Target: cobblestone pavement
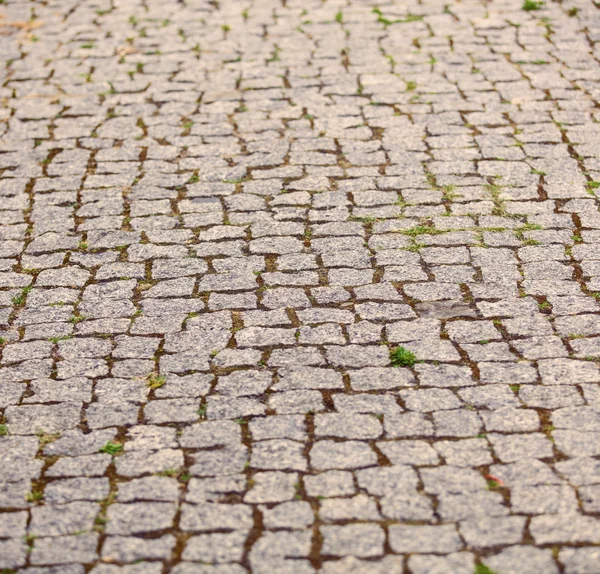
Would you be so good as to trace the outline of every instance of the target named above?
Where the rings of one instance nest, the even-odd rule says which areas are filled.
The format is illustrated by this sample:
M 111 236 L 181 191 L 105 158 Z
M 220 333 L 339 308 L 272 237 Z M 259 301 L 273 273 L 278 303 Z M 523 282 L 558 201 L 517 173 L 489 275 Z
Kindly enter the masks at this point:
M 591 1 L 445 0 L 375 2 L 367 0 L 5 0 L 0 7 L 2 77 L 0 117 L 0 337 L 0 572 L 59 574 L 599 574 L 600 570 L 600 66 L 600 11 Z

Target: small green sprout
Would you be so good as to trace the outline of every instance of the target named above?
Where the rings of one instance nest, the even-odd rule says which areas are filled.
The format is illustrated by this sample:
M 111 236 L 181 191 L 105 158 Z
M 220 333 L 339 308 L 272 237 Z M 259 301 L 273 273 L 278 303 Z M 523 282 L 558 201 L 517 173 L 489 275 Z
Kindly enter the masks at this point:
M 160 375 L 154 372 L 148 375 L 147 380 L 147 386 L 151 389 L 156 389 L 161 388 L 165 384 L 166 380 L 166 375 Z
M 541 10 L 545 2 L 533 0 L 524 0 L 522 7 L 522 10 L 527 12 Z
M 99 449 L 99 452 L 109 454 L 113 456 L 123 451 L 123 446 L 122 444 L 109 441 L 104 446 Z
M 399 346 L 391 349 L 389 355 L 391 364 L 394 366 L 399 366 L 412 367 L 415 363 L 416 359 L 415 354 L 408 350 L 403 347 Z

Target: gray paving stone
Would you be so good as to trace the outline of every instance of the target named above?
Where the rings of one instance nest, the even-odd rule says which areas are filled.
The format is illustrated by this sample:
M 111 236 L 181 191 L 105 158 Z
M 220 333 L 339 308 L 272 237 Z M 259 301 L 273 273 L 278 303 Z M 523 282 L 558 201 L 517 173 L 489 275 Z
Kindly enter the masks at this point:
M 135 502 L 137 503 L 125 504 L 116 503 L 110 506 L 107 512 L 107 533 L 126 535 L 158 531 L 170 528 L 177 508 L 172 503 L 152 502 Z
M 596 8 L 592 1 L 502 4 L 336 2 L 189 2 L 45 3 L 4 2 L 0 175 L 0 495 L 0 569 L 33 574 L 155 574 L 472 573 L 482 563 L 495 572 L 595 573 L 600 474 L 600 306 L 600 218 L 598 211 Z
M 379 526 L 374 524 L 351 524 L 342 526 L 322 526 L 321 531 L 323 538 L 323 553 L 327 555 L 344 556 L 348 555 L 362 557 L 375 556 L 383 554 L 383 547 L 385 536 L 383 529 Z
M 593 547 L 584 548 L 565 548 L 560 551 L 559 556 L 560 561 L 565 565 L 565 572 L 572 574 L 578 573 L 587 574 L 592 572 L 596 568 L 598 556 L 597 548 Z
M 102 547 L 102 558 L 106 561 L 133 562 L 140 560 L 163 559 L 168 559 L 175 544 L 175 538 L 171 535 L 167 534 L 159 538 L 155 538 L 147 540 L 136 537 L 114 536 L 108 536 Z
M 550 551 L 524 546 L 511 546 L 497 554 L 484 559 L 484 563 L 490 567 L 495 571 L 508 574 L 513 573 L 529 573 L 533 574 L 541 570 L 552 574 L 559 572 L 558 568 L 554 561 Z
M 389 529 L 389 534 L 390 546 L 394 552 L 403 553 L 450 553 L 461 549 L 463 544 L 454 526 L 450 525 L 438 526 L 424 526 L 392 525 Z
M 91 531 L 96 516 L 100 509 L 99 505 L 89 502 L 72 502 L 63 505 L 43 506 L 35 507 L 31 509 L 31 520 L 28 527 L 28 534 L 35 536 L 57 536 L 76 533 L 83 531 Z
M 312 468 L 321 470 L 338 469 L 348 469 L 360 468 L 376 464 L 377 460 L 376 454 L 371 450 L 367 444 L 357 441 L 336 442 L 329 440 L 323 440 L 316 443 L 312 448 L 310 454 L 310 463 Z
M 59 564 L 76 562 L 85 563 L 93 562 L 98 559 L 97 549 L 99 537 L 97 533 L 89 533 L 76 536 L 70 536 L 46 538 L 36 538 L 30 560 L 31 564 L 36 565 L 40 564 L 47 565 Z

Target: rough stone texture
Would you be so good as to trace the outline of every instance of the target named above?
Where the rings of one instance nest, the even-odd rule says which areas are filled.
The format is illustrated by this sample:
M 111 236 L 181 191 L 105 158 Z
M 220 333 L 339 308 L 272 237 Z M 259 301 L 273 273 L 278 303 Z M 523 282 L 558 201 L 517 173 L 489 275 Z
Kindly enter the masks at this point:
M 0 571 L 28 574 L 347 574 L 598 574 L 600 570 L 600 72 L 600 12 L 593 0 L 418 0 L 94 0 L 3 0 L 0 15 L 0 501 Z

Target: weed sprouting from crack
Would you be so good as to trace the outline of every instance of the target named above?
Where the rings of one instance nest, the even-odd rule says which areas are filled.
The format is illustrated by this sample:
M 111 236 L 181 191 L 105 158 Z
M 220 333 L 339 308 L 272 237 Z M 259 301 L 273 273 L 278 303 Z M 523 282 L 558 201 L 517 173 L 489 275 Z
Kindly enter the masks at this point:
M 147 380 L 147 386 L 151 389 L 157 389 L 163 387 L 166 382 L 166 376 L 161 374 L 154 372 L 148 375 Z
M 100 448 L 98 452 L 103 453 L 109 454 L 113 456 L 123 451 L 123 445 L 119 443 L 108 441 L 104 446 Z
M 415 354 L 401 346 L 397 346 L 399 347 L 392 348 L 389 353 L 390 363 L 395 367 L 411 367 L 415 365 L 416 359 Z

